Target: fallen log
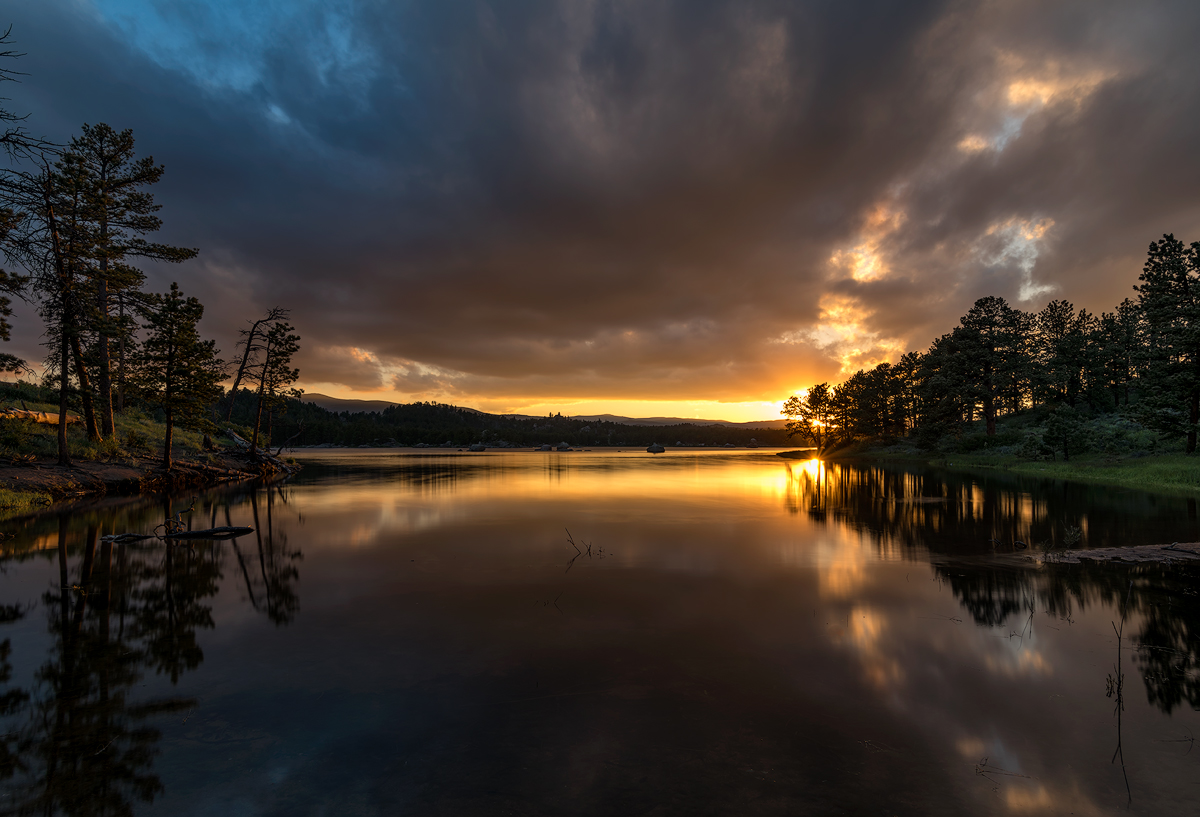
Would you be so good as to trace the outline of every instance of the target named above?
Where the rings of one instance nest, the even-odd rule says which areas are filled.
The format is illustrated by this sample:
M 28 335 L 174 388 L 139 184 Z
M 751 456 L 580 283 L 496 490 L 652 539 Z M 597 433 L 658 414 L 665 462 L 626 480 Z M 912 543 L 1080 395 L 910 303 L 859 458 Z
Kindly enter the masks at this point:
M 156 539 L 162 540 L 175 539 L 224 539 L 253 533 L 254 529 L 250 527 L 240 527 L 223 526 L 214 528 L 190 531 L 179 531 L 162 534 L 132 534 L 128 533 L 108 535 L 101 537 L 101 541 L 121 544 Z
M 1088 550 L 1073 550 L 1055 554 L 1048 560 L 1062 563 L 1077 564 L 1083 561 L 1146 562 L 1160 562 L 1200 560 L 1200 550 L 1196 549 L 1198 545 L 1191 543 L 1173 543 L 1169 545 L 1154 545 L 1100 548 Z
M 59 414 L 38 411 L 10 408 L 8 409 L 0 409 L 0 418 L 19 419 L 27 419 L 39 424 L 59 425 Z M 69 424 L 80 422 L 80 418 L 68 414 L 65 421 Z
M 165 534 L 162 538 L 167 539 L 230 538 L 253 533 L 254 529 L 250 527 L 238 527 L 222 526 L 209 529 L 190 531 L 181 531 Z

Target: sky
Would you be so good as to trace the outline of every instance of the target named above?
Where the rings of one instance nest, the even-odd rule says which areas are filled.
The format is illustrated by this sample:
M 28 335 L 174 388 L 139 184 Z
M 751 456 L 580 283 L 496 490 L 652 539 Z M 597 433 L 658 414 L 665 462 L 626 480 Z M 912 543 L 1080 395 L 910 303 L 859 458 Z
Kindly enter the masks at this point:
M 154 191 L 165 223 L 158 240 L 200 249 L 196 261 L 146 269 L 152 289 L 175 282 L 208 305 L 202 328 L 232 358 L 238 330 L 273 305 L 289 308 L 303 346 L 297 360 L 305 390 L 348 398 L 446 402 L 495 412 L 773 419 L 787 395 L 928 346 L 984 295 L 998 295 L 1027 311 L 1060 297 L 1098 313 L 1131 296 L 1148 244 L 1165 233 L 1200 241 L 1200 6 L 1194 2 L 925 2 L 779 2 L 767 0 L 405 2 L 398 0 L 19 0 L 3 10 L 24 76 L 0 90 L 31 131 L 65 143 L 85 123 L 133 129 L 139 151 L 167 167 Z M 33 305 L 18 304 L 9 351 L 39 361 L 40 326 Z

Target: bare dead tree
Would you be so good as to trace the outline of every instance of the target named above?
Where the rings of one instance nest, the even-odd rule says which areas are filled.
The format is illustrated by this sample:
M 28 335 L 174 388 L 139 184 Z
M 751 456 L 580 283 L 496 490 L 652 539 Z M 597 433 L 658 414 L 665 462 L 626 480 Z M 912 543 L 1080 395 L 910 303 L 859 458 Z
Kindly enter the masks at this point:
M 24 159 L 39 158 L 43 153 L 52 152 L 59 146 L 44 139 L 31 136 L 25 129 L 23 124 L 28 118 L 28 114 L 22 115 L 14 113 L 0 104 L 0 145 L 11 159 Z M 10 68 L 0 67 L 0 82 L 20 82 L 17 78 L 25 74 Z M 25 55 L 11 48 L 0 49 L 0 59 L 16 59 Z M 11 46 L 11 24 L 0 36 L 0 47 Z M 7 98 L 0 97 L 0 103 L 8 102 Z
M 277 306 L 269 309 L 263 317 L 253 322 L 249 329 L 240 330 L 241 339 L 237 345 L 244 347 L 243 356 L 238 367 L 230 393 L 230 400 L 226 417 L 227 422 L 231 420 L 237 391 L 245 376 L 247 369 L 257 365 L 257 353 L 263 349 L 261 342 L 266 338 L 267 332 L 271 325 L 289 318 L 290 310 Z

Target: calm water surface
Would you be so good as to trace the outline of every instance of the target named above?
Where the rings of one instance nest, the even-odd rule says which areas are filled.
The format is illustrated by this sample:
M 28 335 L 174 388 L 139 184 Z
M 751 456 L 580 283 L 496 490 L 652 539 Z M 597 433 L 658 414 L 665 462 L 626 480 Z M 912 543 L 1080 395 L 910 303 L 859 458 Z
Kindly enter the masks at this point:
M 229 523 L 255 527 L 252 536 L 185 547 L 105 544 L 105 533 L 147 531 L 193 499 L 82 509 L 65 516 L 2 525 L 0 712 L 0 813 L 228 815 L 289 814 L 1196 814 L 1200 808 L 1200 570 L 1183 567 L 1042 566 L 1026 557 L 1065 548 L 1200 540 L 1195 500 L 1037 480 L 783 460 L 769 452 L 425 453 L 357 450 L 301 453 L 306 469 L 284 486 L 205 493 L 187 517 L 194 529 Z

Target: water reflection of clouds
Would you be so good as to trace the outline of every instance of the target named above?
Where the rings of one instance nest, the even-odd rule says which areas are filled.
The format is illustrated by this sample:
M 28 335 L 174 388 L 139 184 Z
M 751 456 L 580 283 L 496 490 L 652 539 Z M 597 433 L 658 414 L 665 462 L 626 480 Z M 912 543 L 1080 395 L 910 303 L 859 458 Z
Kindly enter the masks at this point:
M 889 623 L 886 616 L 869 607 L 856 605 L 850 612 L 849 629 L 849 640 L 858 652 L 865 676 L 869 683 L 878 690 L 882 692 L 894 691 L 905 679 L 905 673 L 899 661 L 887 654 L 885 639 L 889 627 Z
M 443 553 L 467 553 L 467 541 L 485 526 L 491 539 L 475 558 L 497 565 L 519 552 L 569 555 L 557 527 L 564 521 L 576 536 L 608 547 L 608 561 L 575 566 L 577 571 L 610 568 L 638 582 L 652 573 L 758 582 L 784 569 L 793 592 L 823 607 L 817 638 L 850 658 L 852 682 L 953 757 L 963 757 L 965 775 L 985 756 L 996 766 L 1030 778 L 997 776 L 994 795 L 1005 810 L 1017 814 L 1096 813 L 1069 778 L 1046 777 L 1056 761 L 1049 754 L 1021 743 L 1011 703 L 979 704 L 1008 694 L 1015 683 L 1025 694 L 1064 692 L 1079 681 L 1080 667 L 1061 658 L 1057 634 L 1025 628 L 1031 589 L 990 571 L 978 581 L 970 568 L 946 568 L 922 569 L 931 552 L 961 547 L 977 553 L 988 538 L 1031 539 L 1059 516 L 1087 526 L 1093 497 L 1045 494 L 965 477 L 809 462 L 783 463 L 760 457 L 704 462 L 591 462 L 498 461 L 491 468 L 474 461 L 462 476 L 429 482 L 428 476 L 327 484 L 318 480 L 298 486 L 298 497 L 311 524 L 320 517 L 321 541 L 364 548 L 398 536 L 413 537 Z M 521 580 L 516 573 L 489 576 L 489 582 Z M 528 536 L 530 521 L 547 535 Z

